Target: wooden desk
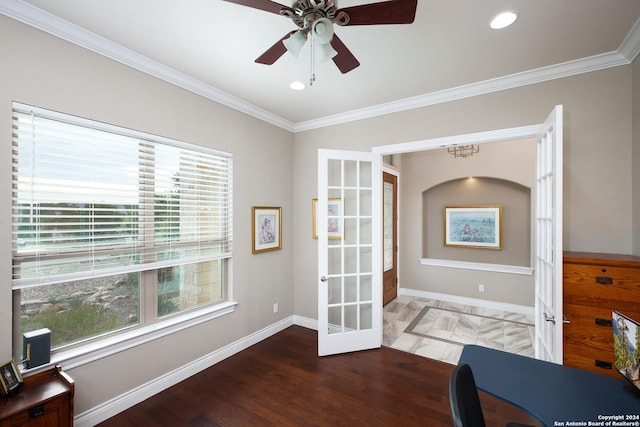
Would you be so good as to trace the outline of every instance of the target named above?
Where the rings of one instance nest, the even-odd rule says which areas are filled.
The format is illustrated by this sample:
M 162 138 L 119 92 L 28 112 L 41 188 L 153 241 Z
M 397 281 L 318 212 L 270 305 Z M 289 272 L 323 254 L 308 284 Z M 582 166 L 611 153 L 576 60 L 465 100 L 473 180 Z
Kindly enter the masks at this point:
M 640 422 L 640 391 L 621 378 L 619 379 L 587 371 L 475 345 L 466 345 L 458 362 L 471 365 L 477 388 L 522 408 L 548 426 L 561 426 L 568 422 L 583 422 L 585 426 L 590 422 L 602 422 L 613 421 L 611 416 L 622 417 L 616 421 Z
M 58 366 L 49 370 L 25 377 L 24 382 L 18 393 L 12 393 L 7 401 L 3 395 L 0 401 L 0 427 L 20 426 L 31 427 L 51 427 L 72 426 L 74 414 L 73 409 L 74 381 Z

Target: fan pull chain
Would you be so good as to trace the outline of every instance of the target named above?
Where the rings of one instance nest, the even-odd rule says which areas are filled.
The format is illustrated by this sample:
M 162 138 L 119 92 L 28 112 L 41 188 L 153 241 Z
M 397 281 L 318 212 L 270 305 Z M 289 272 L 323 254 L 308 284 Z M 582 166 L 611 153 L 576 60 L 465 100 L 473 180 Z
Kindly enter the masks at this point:
M 309 86 L 312 86 L 315 80 L 316 80 L 315 71 L 315 48 L 316 44 L 315 43 L 315 39 L 312 31 L 311 36 L 311 53 L 310 57 L 311 62 L 310 67 L 310 79 Z

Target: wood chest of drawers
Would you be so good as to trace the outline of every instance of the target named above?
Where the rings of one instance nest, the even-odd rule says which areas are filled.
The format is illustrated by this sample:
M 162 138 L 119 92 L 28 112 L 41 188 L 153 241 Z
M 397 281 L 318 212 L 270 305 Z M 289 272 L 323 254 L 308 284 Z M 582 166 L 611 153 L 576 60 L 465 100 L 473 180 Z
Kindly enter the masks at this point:
M 4 396 L 0 397 L 0 427 L 52 427 L 73 426 L 74 381 L 58 367 L 52 369 L 25 377 L 24 383 L 17 393 L 12 393 L 7 401 Z
M 617 377 L 621 375 L 614 370 L 613 351 L 613 332 L 611 322 L 613 310 L 620 312 L 633 319 L 640 321 L 640 258 L 625 255 L 565 252 L 563 266 L 563 308 L 565 319 L 569 321 L 564 326 L 564 364 Z

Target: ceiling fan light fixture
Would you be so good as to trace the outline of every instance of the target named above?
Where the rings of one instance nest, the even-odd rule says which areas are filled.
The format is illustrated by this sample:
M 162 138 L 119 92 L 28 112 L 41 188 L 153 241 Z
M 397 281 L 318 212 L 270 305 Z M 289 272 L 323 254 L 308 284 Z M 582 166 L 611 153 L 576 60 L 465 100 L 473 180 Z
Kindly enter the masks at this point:
M 491 21 L 489 26 L 493 29 L 502 29 L 507 27 L 513 24 L 517 19 L 517 14 L 512 11 L 506 11 L 496 15 Z
M 303 83 L 299 81 L 295 81 L 290 84 L 290 88 L 297 91 L 301 91 L 301 90 L 305 89 L 306 85 Z
M 299 54 L 306 41 L 306 34 L 301 30 L 297 31 L 289 37 L 283 40 L 282 42 L 286 48 L 294 57 L 298 57 Z
M 327 44 L 332 40 L 334 32 L 333 29 L 333 23 L 327 18 L 322 17 L 318 19 L 313 22 L 312 29 L 313 36 L 317 43 L 322 45 Z
M 329 60 L 335 57 L 338 53 L 328 42 L 327 44 L 320 44 L 316 46 L 317 52 L 317 58 L 320 62 L 324 62 Z
M 275 14 L 288 18 L 297 26 L 297 30 L 286 34 L 256 59 L 256 63 L 271 65 L 288 51 L 297 57 L 307 38 L 311 37 L 311 75 L 310 82 L 315 81 L 315 72 L 314 67 L 316 46 L 331 44 L 331 49 L 325 49 L 326 57 L 334 59 L 334 63 L 342 74 L 347 73 L 361 65 L 359 61 L 334 32 L 334 24 L 339 26 L 356 25 L 410 24 L 415 21 L 418 0 L 378 1 L 339 9 L 336 0 L 294 0 L 291 7 L 269 0 L 222 0 Z

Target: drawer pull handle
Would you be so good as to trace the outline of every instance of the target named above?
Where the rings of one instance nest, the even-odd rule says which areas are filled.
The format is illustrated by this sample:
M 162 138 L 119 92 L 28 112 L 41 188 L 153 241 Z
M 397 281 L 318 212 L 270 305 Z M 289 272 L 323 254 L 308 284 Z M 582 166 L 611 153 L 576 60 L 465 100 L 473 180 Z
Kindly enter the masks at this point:
M 595 318 L 595 324 L 599 326 L 611 327 L 612 325 L 612 321 L 611 319 L 601 318 Z
M 596 359 L 595 362 L 595 366 L 605 369 L 612 369 L 612 363 L 599 360 Z
M 608 276 L 596 276 L 596 282 L 597 284 L 608 285 L 612 285 L 613 283 L 613 278 Z
M 30 418 L 36 418 L 44 414 L 44 405 L 39 405 L 29 409 L 28 413 Z

